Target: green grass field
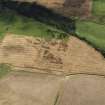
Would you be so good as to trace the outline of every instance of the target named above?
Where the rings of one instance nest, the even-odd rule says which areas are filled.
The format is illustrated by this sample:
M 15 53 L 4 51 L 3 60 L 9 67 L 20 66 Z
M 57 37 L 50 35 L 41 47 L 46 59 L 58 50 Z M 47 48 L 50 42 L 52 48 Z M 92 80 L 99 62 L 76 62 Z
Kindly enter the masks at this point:
M 93 11 L 92 11 L 94 15 L 101 16 L 105 16 L 105 0 L 93 0 Z
M 77 20 L 76 23 L 76 33 L 78 37 L 84 39 L 86 41 L 87 41 L 94 47 L 101 51 L 105 54 L 105 0 L 93 0 L 93 14 L 91 14 L 95 17 L 94 19 L 86 20 L 81 20 L 83 21 Z
M 84 39 L 89 42 L 95 47 L 98 49 L 99 49 L 105 52 L 105 25 L 101 25 L 93 22 L 87 21 L 78 21 L 76 24 L 77 29 L 76 27 L 76 33 L 78 36 L 79 37 Z

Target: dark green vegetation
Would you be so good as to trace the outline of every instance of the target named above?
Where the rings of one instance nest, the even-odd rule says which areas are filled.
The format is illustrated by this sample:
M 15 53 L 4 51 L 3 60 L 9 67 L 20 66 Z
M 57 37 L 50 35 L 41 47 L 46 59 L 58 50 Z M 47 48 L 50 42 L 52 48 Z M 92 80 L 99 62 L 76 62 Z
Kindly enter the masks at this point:
M 7 74 L 11 71 L 11 69 L 8 65 L 4 64 L 0 64 L 0 78 L 1 78 Z
M 67 36 L 67 33 L 73 33 L 75 31 L 74 20 L 70 19 L 67 18 L 58 14 L 52 12 L 52 11 L 45 8 L 41 6 L 36 4 L 30 3 L 25 2 L 21 3 L 9 1 L 2 1 L 1 5 L 0 16 L 0 35 L 1 37 L 4 36 L 4 33 L 8 33 L 6 32 L 17 34 L 30 35 L 43 37 L 54 38 L 63 38 Z

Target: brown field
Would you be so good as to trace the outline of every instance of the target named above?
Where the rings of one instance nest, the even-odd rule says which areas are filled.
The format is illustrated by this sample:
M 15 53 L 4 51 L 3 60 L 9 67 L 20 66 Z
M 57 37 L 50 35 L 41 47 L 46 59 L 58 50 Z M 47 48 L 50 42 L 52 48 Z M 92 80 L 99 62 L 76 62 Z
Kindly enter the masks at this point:
M 78 73 L 99 74 L 105 74 L 105 60 L 102 55 L 93 48 L 84 42 L 73 36 L 68 39 L 67 42 L 60 40 L 53 40 L 55 39 L 50 40 L 46 40 L 38 38 L 29 37 L 25 36 L 19 36 L 8 34 L 4 39 L 1 44 L 0 47 L 0 63 L 10 64 L 8 65 L 12 66 L 13 70 L 22 70 L 36 72 L 41 72 L 51 74 L 64 74 L 66 75 Z
M 75 37 L 71 36 L 66 42 L 63 40 L 54 40 L 56 39 L 48 40 L 37 38 L 24 36 L 20 36 L 11 34 L 7 34 L 0 44 L 0 64 L 7 64 L 11 66 L 12 67 L 12 71 L 0 79 L 0 105 L 71 105 L 105 105 L 105 91 L 104 93 L 105 87 L 105 77 L 104 79 L 105 73 L 105 60 L 102 55 L 93 48 L 84 42 Z
M 0 80 L 0 105 L 54 105 L 56 98 L 55 98 L 59 92 L 60 88 L 60 87 L 62 83 L 63 78 L 50 75 L 47 75 L 35 73 L 19 72 L 15 72 L 11 73 L 7 76 L 4 78 Z
M 105 105 L 105 79 L 104 77 L 97 76 L 87 75 L 76 75 L 68 77 L 66 82 L 65 84 L 64 91 L 57 105 Z
M 42 74 L 38 73 L 20 72 L 11 72 L 11 73 L 4 77 L 5 78 L 0 79 L 0 105 L 67 105 L 65 104 L 72 105 L 105 105 L 105 78 L 100 76 L 90 75 L 84 74 L 86 75 L 75 75 L 64 77 L 57 76 L 51 75 Z

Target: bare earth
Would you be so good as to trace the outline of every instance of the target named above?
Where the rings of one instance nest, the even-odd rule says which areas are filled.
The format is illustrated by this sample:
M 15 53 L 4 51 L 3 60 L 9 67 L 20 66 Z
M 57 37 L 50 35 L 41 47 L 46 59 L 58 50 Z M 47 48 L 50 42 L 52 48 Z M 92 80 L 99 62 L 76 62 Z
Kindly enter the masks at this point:
M 0 105 L 105 105 L 105 78 L 101 76 L 90 75 L 84 74 L 86 75 L 74 75 L 65 77 L 50 75 L 43 74 L 37 73 L 19 72 L 12 72 L 5 77 L 0 80 Z
M 23 36 L 15 35 L 11 34 L 7 34 L 0 44 L 0 64 L 7 64 L 11 66 L 13 71 L 12 71 L 8 74 L 2 78 L 0 80 L 0 105 L 105 105 L 105 70 L 105 60 L 102 55 L 93 48 L 84 42 L 75 37 L 71 36 L 68 40 L 69 41 L 65 42 L 61 40 L 47 40 L 38 38 Z
M 68 77 L 68 79 L 65 84 L 66 84 L 64 88 L 64 91 L 57 105 L 105 105 L 105 78 L 99 76 L 85 75 L 76 75 Z
M 55 98 L 59 92 L 60 88 L 60 87 L 62 84 L 62 82 L 63 78 L 49 75 L 31 73 L 21 72 L 19 73 L 17 72 L 9 74 L 7 77 L 6 77 L 0 80 L 0 105 L 54 105 L 56 98 Z
M 105 74 L 105 60 L 102 55 L 93 48 L 84 42 L 80 40 L 75 37 L 71 36 L 67 42 L 67 43 L 60 40 L 52 40 L 46 41 L 43 39 L 30 37 L 24 36 L 18 37 L 20 36 L 12 35 L 8 34 L 4 39 L 1 44 L 0 47 L 0 63 L 3 63 L 11 65 L 14 70 L 23 70 L 35 72 L 42 72 L 50 74 L 64 74 L 66 75 L 78 73 L 99 74 Z

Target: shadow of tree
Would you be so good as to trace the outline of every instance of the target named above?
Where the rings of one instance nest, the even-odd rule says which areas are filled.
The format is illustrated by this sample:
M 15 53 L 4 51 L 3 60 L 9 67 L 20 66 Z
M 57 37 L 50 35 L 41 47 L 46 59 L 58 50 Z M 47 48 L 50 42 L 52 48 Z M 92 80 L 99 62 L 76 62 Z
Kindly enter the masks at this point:
M 0 1 L 1 12 L 2 11 L 3 11 L 7 9 L 13 10 L 13 11 L 17 12 L 17 13 L 30 18 L 30 17 L 35 19 L 36 20 L 48 25 L 52 26 L 58 29 L 62 30 L 67 33 L 74 33 L 75 31 L 75 20 L 71 19 L 61 15 L 61 14 L 54 13 L 53 11 L 46 8 L 35 3 L 36 2 L 31 3 L 25 2 L 20 2 L 7 0 L 4 0 Z

